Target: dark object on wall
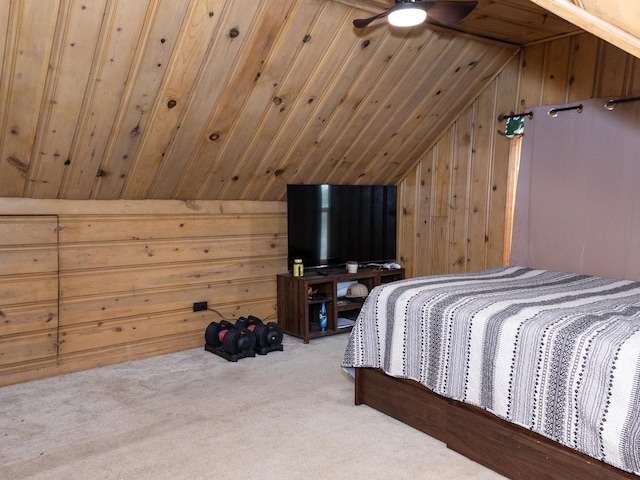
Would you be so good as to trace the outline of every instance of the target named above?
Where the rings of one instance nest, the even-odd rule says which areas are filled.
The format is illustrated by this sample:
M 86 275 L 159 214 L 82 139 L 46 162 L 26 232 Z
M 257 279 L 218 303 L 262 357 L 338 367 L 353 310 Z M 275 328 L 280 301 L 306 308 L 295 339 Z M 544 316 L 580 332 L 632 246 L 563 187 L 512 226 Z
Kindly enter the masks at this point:
M 299 258 L 307 268 L 311 267 L 344 265 L 348 261 L 356 261 L 361 264 L 366 263 L 383 263 L 396 260 L 397 190 L 396 185 L 287 185 L 288 254 L 288 266 L 290 270 L 294 260 Z
M 223 320 L 219 323 L 211 322 L 205 331 L 205 350 L 227 359 L 229 361 L 235 362 L 242 358 L 255 356 L 255 352 L 256 336 L 252 331 L 245 328 L 238 328 L 229 322 Z

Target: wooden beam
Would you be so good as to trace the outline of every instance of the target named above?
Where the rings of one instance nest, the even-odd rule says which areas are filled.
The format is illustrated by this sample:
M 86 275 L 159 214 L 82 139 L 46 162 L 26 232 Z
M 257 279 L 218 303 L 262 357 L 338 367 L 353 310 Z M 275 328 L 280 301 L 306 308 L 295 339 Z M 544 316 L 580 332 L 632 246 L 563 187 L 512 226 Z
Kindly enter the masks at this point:
M 636 57 L 640 58 L 640 38 L 632 33 L 620 27 L 625 24 L 621 19 L 613 18 L 604 19 L 597 16 L 595 14 L 580 7 L 568 0 L 529 0 L 537 5 L 595 35 Z M 624 0 L 629 6 L 630 10 L 633 10 L 632 3 L 636 0 Z M 597 8 L 593 11 L 599 11 Z M 610 22 L 615 21 L 615 24 Z

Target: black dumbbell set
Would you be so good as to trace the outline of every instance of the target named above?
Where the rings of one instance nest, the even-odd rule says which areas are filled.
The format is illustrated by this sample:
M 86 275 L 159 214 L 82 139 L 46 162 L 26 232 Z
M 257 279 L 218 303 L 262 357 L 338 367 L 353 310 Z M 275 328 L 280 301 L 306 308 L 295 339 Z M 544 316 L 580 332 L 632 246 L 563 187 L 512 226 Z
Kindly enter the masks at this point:
M 211 322 L 205 330 L 205 350 L 220 356 L 230 361 L 234 362 L 246 357 L 254 357 L 256 353 L 262 355 L 275 351 L 283 351 L 283 330 L 277 323 L 271 322 L 265 324 L 257 317 L 250 314 L 249 318 L 241 317 L 236 321 L 235 325 L 227 321 Z

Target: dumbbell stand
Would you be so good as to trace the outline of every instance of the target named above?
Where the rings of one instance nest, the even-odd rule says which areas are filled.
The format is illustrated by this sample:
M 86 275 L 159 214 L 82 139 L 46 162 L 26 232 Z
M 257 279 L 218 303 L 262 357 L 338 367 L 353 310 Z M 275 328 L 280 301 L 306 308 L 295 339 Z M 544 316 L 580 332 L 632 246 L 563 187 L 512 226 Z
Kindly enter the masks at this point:
M 240 359 L 248 357 L 255 357 L 255 350 L 247 350 L 237 354 L 231 354 L 227 352 L 221 347 L 215 347 L 205 342 L 205 350 L 209 352 L 213 353 L 227 360 L 232 362 L 236 362 Z
M 268 353 L 275 351 L 283 351 L 283 346 L 284 345 L 280 344 L 279 345 L 266 347 L 256 347 L 255 352 L 256 353 L 260 355 L 265 355 Z

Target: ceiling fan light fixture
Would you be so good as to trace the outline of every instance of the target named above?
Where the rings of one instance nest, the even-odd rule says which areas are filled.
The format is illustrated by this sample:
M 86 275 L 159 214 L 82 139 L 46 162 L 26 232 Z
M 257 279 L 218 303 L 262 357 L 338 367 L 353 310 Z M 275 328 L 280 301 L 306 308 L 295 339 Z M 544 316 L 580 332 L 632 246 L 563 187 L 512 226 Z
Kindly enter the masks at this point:
M 408 27 L 417 25 L 422 23 L 426 20 L 427 12 L 423 9 L 414 7 L 410 5 L 407 5 L 408 8 L 402 8 L 392 11 L 388 16 L 388 21 L 391 25 L 401 27 Z

